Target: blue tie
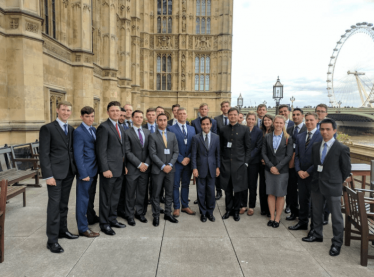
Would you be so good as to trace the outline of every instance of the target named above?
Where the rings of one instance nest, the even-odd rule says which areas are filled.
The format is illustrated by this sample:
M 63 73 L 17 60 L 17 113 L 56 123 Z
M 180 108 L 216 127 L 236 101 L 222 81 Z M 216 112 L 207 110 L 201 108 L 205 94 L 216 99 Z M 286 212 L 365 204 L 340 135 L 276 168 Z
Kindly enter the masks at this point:
M 317 128 L 319 131 L 320 127 L 320 123 L 317 123 Z
M 96 139 L 95 135 L 93 131 L 93 127 L 88 128 L 90 129 L 91 134 L 94 139 L 95 141 Z
M 182 131 L 186 139 L 187 136 L 184 125 L 182 125 Z
M 153 125 L 149 126 L 151 127 L 151 131 L 150 129 L 151 134 L 154 133 L 154 128 L 153 130 L 154 126 Z
M 67 124 L 64 124 L 64 129 L 65 135 L 68 135 Z
M 327 143 L 324 143 L 324 147 L 322 153 L 321 159 L 321 163 L 322 165 L 324 161 L 327 153 Z
M 298 126 L 296 126 L 294 130 L 294 136 L 298 134 Z
M 225 126 L 228 125 L 227 122 L 227 117 L 224 117 L 225 121 Z

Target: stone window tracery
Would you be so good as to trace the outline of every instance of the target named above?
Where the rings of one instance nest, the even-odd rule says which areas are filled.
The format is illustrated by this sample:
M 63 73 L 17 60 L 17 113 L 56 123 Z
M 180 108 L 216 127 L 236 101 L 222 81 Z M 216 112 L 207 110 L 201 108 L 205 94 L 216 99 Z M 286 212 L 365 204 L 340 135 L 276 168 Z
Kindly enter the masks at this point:
M 211 1 L 209 0 L 197 0 L 196 3 L 196 17 L 197 15 L 196 22 L 196 34 L 210 34 L 211 30 L 211 20 L 209 16 L 211 15 Z
M 158 90 L 171 90 L 172 86 L 172 58 L 170 54 L 163 54 L 157 56 L 157 68 L 156 89 Z
M 195 91 L 208 91 L 210 90 L 209 85 L 210 87 L 210 57 L 207 55 L 200 55 L 195 57 Z
M 171 0 L 157 0 L 157 15 L 159 15 L 157 19 L 157 33 L 172 33 L 172 16 L 171 18 L 172 12 L 172 7 L 173 1 Z M 162 18 L 161 14 L 162 15 L 164 16 Z
M 56 9 L 55 0 L 44 0 L 44 5 L 42 6 L 44 10 L 44 24 L 45 28 L 44 31 L 47 35 L 51 35 L 52 37 L 56 39 Z

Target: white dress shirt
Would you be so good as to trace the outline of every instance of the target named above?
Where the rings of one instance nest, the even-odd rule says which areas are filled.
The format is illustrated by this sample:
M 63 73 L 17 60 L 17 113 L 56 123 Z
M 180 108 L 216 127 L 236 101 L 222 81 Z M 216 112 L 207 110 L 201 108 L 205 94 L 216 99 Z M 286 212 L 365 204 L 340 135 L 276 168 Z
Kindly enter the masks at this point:
M 323 139 L 322 141 L 320 149 L 320 157 L 322 157 L 322 154 L 325 142 L 327 145 L 327 150 L 325 158 L 326 158 L 326 157 L 328 153 L 335 141 L 335 140 L 334 136 L 333 138 L 326 142 Z

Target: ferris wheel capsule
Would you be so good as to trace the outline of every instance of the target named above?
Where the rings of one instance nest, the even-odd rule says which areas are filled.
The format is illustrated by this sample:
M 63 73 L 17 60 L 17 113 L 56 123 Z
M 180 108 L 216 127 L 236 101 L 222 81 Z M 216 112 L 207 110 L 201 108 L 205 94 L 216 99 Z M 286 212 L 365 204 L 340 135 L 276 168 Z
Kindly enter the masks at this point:
M 368 24 L 366 25 L 370 27 L 374 25 L 372 23 L 368 23 Z
M 352 31 L 349 29 L 346 30 L 347 33 Z
M 354 25 L 352 25 L 351 28 L 354 29 L 357 27 Z

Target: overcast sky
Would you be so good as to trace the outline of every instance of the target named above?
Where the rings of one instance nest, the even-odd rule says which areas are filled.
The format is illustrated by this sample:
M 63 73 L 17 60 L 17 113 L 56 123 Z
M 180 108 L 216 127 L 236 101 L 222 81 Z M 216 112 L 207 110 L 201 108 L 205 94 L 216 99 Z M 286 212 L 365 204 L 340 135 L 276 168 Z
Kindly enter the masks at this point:
M 278 74 L 284 87 L 284 98 L 280 103 L 288 103 L 291 96 L 296 97 L 295 106 L 315 105 L 322 102 L 328 104 L 326 85 L 326 75 L 331 54 L 336 43 L 349 27 L 359 22 L 374 23 L 374 1 L 368 0 L 315 0 L 311 1 L 301 0 L 234 0 L 233 58 L 232 71 L 232 100 L 235 105 L 240 92 L 244 99 L 244 106 L 252 106 L 266 101 L 269 105 L 274 106 L 275 102 L 272 98 L 272 88 L 276 81 Z M 365 45 L 364 49 L 374 57 L 374 42 L 370 40 L 361 43 L 359 38 L 349 44 Z M 352 56 L 352 63 L 356 62 L 353 54 L 345 53 L 346 61 Z

